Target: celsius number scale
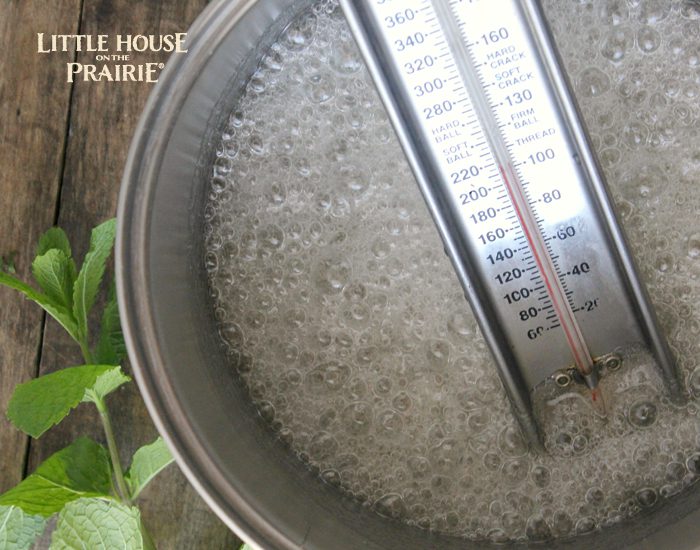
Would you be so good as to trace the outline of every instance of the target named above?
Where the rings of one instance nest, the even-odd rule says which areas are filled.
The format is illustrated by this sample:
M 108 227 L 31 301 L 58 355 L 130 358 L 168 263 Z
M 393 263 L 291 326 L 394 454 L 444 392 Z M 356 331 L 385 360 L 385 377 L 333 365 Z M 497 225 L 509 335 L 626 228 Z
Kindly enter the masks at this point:
M 539 434 L 530 396 L 544 380 L 571 376 L 588 387 L 595 411 L 606 414 L 598 380 L 605 364 L 618 366 L 620 350 L 642 345 L 654 355 L 670 394 L 677 399 L 681 394 L 674 361 L 638 276 L 547 27 L 540 7 L 535 0 L 341 0 L 342 6 L 384 102 L 461 283 L 492 352 L 515 414 L 530 442 L 538 446 Z

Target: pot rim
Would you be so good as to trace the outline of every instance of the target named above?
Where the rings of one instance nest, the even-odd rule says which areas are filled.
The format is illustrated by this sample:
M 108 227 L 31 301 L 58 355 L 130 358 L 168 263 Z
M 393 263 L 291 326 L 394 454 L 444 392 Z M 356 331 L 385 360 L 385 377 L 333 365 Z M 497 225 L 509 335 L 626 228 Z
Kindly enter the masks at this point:
M 172 124 L 199 75 L 196 69 L 206 63 L 222 40 L 258 0 L 216 0 L 207 5 L 188 30 L 185 45 L 188 53 L 171 56 L 156 85 L 150 94 L 136 128 L 129 150 L 122 179 L 117 212 L 117 233 L 115 251 L 116 290 L 127 350 L 137 383 L 151 418 L 189 482 L 212 510 L 237 536 L 255 547 L 295 548 L 277 527 L 248 504 L 234 488 L 230 487 L 216 463 L 209 457 L 186 412 L 179 402 L 173 386 L 167 376 L 148 296 L 148 230 L 151 222 L 148 205 L 155 187 L 162 154 L 167 146 Z

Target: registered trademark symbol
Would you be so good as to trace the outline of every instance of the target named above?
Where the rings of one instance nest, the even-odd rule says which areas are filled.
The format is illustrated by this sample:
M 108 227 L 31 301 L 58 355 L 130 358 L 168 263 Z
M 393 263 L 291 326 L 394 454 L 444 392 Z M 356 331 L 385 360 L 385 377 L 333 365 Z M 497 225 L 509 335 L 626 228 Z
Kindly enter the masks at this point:
M 159 63 L 158 66 L 161 69 L 165 68 L 164 67 L 164 63 Z

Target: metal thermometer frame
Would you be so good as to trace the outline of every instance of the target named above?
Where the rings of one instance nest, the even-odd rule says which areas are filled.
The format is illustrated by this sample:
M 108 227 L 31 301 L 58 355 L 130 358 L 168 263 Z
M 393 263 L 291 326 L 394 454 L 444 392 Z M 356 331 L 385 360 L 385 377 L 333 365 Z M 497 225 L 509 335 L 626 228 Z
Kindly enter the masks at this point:
M 613 246 L 611 250 L 615 256 L 634 309 L 648 345 L 662 372 L 670 394 L 676 401 L 682 397 L 682 391 L 675 359 L 659 325 L 657 318 L 646 289 L 640 278 L 623 229 L 617 217 L 604 175 L 590 140 L 579 108 L 574 98 L 572 87 L 563 69 L 563 64 L 540 4 L 539 0 L 519 0 L 521 9 L 535 38 L 535 42 L 550 80 L 586 176 L 586 182 L 592 193 L 602 226 Z
M 397 134 L 443 242 L 482 332 L 492 353 L 515 415 L 532 446 L 540 447 L 539 429 L 532 408 L 530 389 L 526 383 L 509 341 L 475 267 L 478 261 L 463 234 L 454 230 L 455 224 L 450 218 L 448 198 L 438 185 L 430 183 L 441 179 L 439 167 L 418 129 L 421 124 L 411 107 L 411 99 L 398 84 L 400 78 L 391 60 L 392 54 L 380 38 L 381 30 L 369 12 L 369 0 L 339 0 L 343 10 Z M 585 185 L 620 275 L 637 322 L 648 347 L 657 361 L 672 398 L 679 399 L 682 393 L 672 353 L 661 331 L 645 288 L 639 277 L 622 229 L 617 219 L 602 172 L 594 153 L 567 78 L 538 0 L 517 0 L 516 4 L 527 26 L 543 67 L 549 78 L 565 128 L 568 132 L 585 178 Z

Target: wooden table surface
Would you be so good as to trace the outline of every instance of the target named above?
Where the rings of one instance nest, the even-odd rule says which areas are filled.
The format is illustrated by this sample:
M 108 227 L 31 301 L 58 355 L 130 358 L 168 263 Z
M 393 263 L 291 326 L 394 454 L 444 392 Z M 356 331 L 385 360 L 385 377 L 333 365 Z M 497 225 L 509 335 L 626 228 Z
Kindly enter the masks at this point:
M 121 175 L 134 129 L 152 84 L 141 82 L 66 82 L 66 63 L 72 61 L 94 63 L 94 53 L 76 52 L 45 54 L 37 53 L 37 34 L 161 34 L 184 32 L 206 4 L 204 0 L 0 0 L 0 257 L 14 256 L 18 276 L 29 281 L 30 265 L 39 235 L 56 223 L 68 231 L 77 259 L 85 253 L 91 227 L 115 214 Z M 79 350 L 54 320 L 46 317 L 38 307 L 5 288 L 0 289 L 0 408 L 4 414 L 12 389 L 19 383 L 60 368 L 81 363 Z M 173 465 L 145 491 L 140 501 L 146 524 L 160 549 L 235 549 L 239 542 L 209 510 Z M 61 424 L 37 440 L 31 440 L 12 427 L 0 413 L 0 493 L 12 487 L 52 453 L 72 442 L 80 433 L 104 441 L 99 419 L 93 408 L 82 405 Z M 134 383 L 108 398 L 124 463 L 139 446 L 155 439 L 156 432 Z M 143 53 L 132 62 L 165 61 L 166 54 Z

